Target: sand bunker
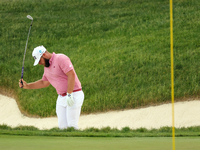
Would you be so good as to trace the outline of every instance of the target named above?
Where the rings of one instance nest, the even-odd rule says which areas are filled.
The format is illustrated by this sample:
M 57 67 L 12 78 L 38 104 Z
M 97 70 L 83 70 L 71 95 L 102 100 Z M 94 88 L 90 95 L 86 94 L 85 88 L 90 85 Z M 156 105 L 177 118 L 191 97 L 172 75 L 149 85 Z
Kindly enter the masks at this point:
M 135 109 L 120 111 L 113 111 L 105 113 L 92 114 L 86 115 L 81 115 L 79 122 L 79 128 L 82 129 L 93 127 L 96 128 L 108 127 L 120 129 L 124 127 L 130 127 L 131 129 L 135 129 L 143 127 L 149 129 L 153 128 L 157 129 L 164 126 L 172 126 L 172 104 L 164 104 L 162 105 L 139 109 Z M 34 126 L 40 129 L 50 129 L 58 126 L 57 117 L 43 118 L 30 118 L 23 115 L 20 111 L 15 100 L 12 98 L 6 96 L 0 95 L 0 125 L 4 124 L 12 127 L 16 127 L 21 125 L 26 126 Z M 179 102 L 175 103 L 175 127 L 179 128 L 182 127 L 200 126 L 200 100 L 192 100 L 194 101 Z

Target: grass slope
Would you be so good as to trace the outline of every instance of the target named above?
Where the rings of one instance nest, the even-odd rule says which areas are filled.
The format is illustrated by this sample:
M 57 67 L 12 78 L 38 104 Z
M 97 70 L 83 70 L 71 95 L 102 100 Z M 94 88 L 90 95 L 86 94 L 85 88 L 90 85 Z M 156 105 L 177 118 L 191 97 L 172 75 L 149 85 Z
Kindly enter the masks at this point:
M 25 90 L 18 88 L 18 81 L 21 75 L 21 69 L 25 44 L 30 23 L 30 20 L 26 19 L 26 15 L 30 14 L 34 19 L 26 55 L 25 65 L 24 80 L 30 82 L 40 79 L 43 73 L 43 67 L 39 66 L 33 67 L 33 59 L 31 55 L 33 48 L 39 45 L 44 45 L 50 52 L 63 53 L 70 57 L 83 87 L 85 94 L 85 100 L 82 111 L 83 113 L 132 108 L 170 101 L 171 93 L 170 82 L 170 32 L 169 1 L 159 0 L 108 0 L 104 1 L 98 0 L 71 0 L 67 1 L 63 0 L 19 0 L 11 1 L 1 0 L 0 3 L 0 48 L 1 52 L 0 59 L 0 78 L 1 88 L 14 91 L 21 109 L 24 113 L 41 116 L 50 116 L 55 115 L 55 103 L 57 96 L 55 89 L 51 86 L 45 89 L 35 90 Z M 198 96 L 200 88 L 199 83 L 200 79 L 199 62 L 200 44 L 199 40 L 200 24 L 199 20 L 200 16 L 199 6 L 200 1 L 194 0 L 174 0 L 174 36 L 175 90 L 175 98 Z

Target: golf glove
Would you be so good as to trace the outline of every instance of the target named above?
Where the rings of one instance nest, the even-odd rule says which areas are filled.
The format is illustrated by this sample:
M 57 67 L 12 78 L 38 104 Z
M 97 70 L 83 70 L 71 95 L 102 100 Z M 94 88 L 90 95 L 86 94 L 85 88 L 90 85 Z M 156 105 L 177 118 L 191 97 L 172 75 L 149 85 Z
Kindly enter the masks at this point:
M 67 93 L 66 99 L 67 101 L 67 105 L 71 107 L 74 103 L 73 94 L 72 92 L 71 94 Z

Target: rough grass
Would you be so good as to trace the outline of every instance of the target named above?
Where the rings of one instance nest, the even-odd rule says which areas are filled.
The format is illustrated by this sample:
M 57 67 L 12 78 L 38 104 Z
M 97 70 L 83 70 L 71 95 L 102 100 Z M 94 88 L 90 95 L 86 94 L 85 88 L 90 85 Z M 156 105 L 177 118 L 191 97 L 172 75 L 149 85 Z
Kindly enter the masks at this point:
M 25 44 L 30 23 L 26 17 L 29 13 L 34 19 L 27 50 L 25 64 L 24 81 L 31 82 L 40 79 L 43 73 L 43 66 L 33 67 L 33 59 L 31 55 L 33 48 L 39 45 L 44 45 L 50 52 L 63 53 L 70 57 L 74 65 L 75 69 L 82 84 L 85 95 L 85 101 L 82 110 L 83 113 L 87 113 L 132 108 L 154 104 L 169 102 L 171 98 L 170 63 L 170 36 L 169 1 L 159 0 L 108 0 L 104 1 L 98 0 L 71 0 L 67 1 L 61 0 L 20 0 L 10 1 L 0 0 L 0 48 L 1 52 L 0 59 L 0 82 L 3 89 L 13 90 L 17 98 L 20 109 L 28 114 L 42 116 L 55 116 L 55 106 L 57 95 L 55 90 L 51 86 L 45 89 L 35 90 L 25 90 L 18 88 L 18 81 L 21 75 L 21 69 Z M 200 10 L 199 12 L 200 1 L 194 0 L 174 0 L 174 47 L 175 99 L 194 97 L 199 97 L 199 89 L 200 73 L 199 69 L 200 37 Z
M 170 127 L 162 127 L 159 129 L 151 129 L 149 130 L 145 128 L 131 129 L 129 127 L 125 127 L 120 130 L 115 128 L 105 127 L 100 129 L 96 128 L 89 128 L 82 130 L 75 130 L 74 128 L 70 128 L 63 130 L 61 130 L 57 128 L 53 128 L 49 130 L 39 130 L 39 129 L 32 126 L 20 126 L 13 128 L 10 127 L 6 125 L 0 125 L 0 134 L 5 135 L 11 135 L 32 136 L 48 136 L 69 137 L 171 137 L 172 135 L 172 128 Z M 176 131 L 175 134 L 176 137 L 188 137 L 186 136 L 195 137 L 199 137 L 200 135 L 200 126 L 195 126 L 197 127 L 179 128 L 175 128 Z

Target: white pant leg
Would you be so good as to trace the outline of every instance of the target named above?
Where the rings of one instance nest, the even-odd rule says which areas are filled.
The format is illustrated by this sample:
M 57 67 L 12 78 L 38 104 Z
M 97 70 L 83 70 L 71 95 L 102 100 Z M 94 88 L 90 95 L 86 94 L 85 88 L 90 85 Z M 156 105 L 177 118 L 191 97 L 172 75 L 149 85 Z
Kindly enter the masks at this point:
M 73 127 L 78 130 L 79 129 L 78 124 L 79 119 L 81 111 L 81 106 L 75 108 L 69 107 L 67 109 L 67 113 L 68 127 Z
M 68 127 L 74 127 L 75 129 L 79 129 L 78 127 L 78 123 L 81 112 L 81 108 L 84 100 L 84 95 L 83 91 L 77 91 L 79 92 L 75 92 L 74 91 L 73 96 L 75 102 L 73 106 L 69 107 L 67 107 L 67 115 Z
M 66 107 L 62 106 L 57 104 L 56 107 L 56 112 L 58 119 L 58 125 L 59 129 L 67 129 L 68 126 L 66 114 L 67 110 L 66 112 Z
M 58 125 L 60 129 L 66 129 L 68 127 L 75 127 L 73 128 L 78 129 L 78 123 L 81 111 L 81 109 L 84 99 L 84 95 L 83 91 L 73 92 L 73 97 L 75 102 L 73 106 L 69 107 L 66 103 L 66 99 L 65 95 L 64 97 L 60 95 L 58 97 L 56 107 L 56 111 L 58 119 Z

